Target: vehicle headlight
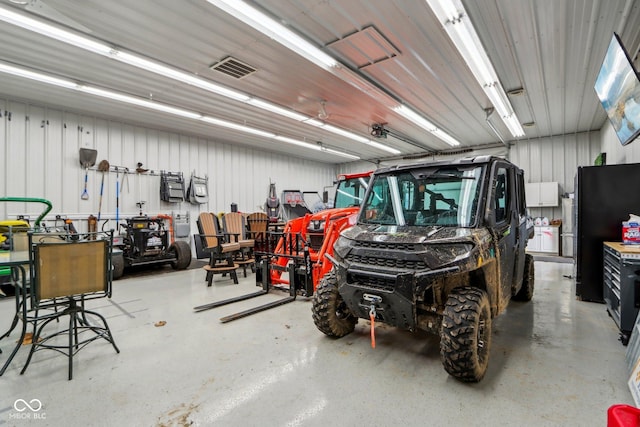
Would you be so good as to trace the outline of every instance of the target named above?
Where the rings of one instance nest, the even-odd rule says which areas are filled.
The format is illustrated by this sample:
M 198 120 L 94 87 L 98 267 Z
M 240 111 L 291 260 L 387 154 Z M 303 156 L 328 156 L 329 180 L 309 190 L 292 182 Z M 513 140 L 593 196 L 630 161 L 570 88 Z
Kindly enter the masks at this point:
M 336 260 L 341 261 L 345 259 L 349 252 L 351 248 L 351 240 L 345 237 L 340 236 L 335 243 L 333 247 L 334 251 L 334 256 Z
M 440 264 L 447 264 L 467 256 L 474 248 L 474 244 L 460 243 L 456 243 L 452 244 L 427 245 L 425 249 L 428 257 Z

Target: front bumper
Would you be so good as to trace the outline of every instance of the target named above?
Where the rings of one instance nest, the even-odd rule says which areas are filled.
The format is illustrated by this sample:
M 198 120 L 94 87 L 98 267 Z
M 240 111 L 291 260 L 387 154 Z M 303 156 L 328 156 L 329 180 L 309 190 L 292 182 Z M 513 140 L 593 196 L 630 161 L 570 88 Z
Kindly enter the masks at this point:
M 339 291 L 343 299 L 353 314 L 360 318 L 368 319 L 371 308 L 371 300 L 378 300 L 375 304 L 376 321 L 412 331 L 416 329 L 418 323 L 416 306 L 418 296 L 422 296 L 431 289 L 435 279 L 441 276 L 454 274 L 460 271 L 459 265 L 433 270 L 382 270 L 368 265 L 356 264 L 349 265 L 337 261 L 334 257 L 330 257 L 335 269 Z M 370 296 L 378 296 L 379 300 Z

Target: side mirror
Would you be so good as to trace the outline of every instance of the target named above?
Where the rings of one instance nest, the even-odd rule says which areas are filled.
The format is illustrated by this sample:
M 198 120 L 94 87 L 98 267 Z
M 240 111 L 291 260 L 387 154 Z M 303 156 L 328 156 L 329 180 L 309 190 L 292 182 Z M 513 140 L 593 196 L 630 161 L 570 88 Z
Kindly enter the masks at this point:
M 328 191 L 324 190 L 322 194 L 322 201 L 325 205 L 327 204 L 329 200 Z

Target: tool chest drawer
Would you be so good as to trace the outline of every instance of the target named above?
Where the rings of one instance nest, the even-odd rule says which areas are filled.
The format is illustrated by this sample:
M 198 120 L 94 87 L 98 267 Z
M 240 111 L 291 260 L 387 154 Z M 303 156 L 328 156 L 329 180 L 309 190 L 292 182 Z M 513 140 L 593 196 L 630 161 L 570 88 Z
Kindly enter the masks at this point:
M 603 251 L 603 294 L 608 312 L 620 330 L 622 343 L 626 346 L 640 307 L 640 247 L 630 247 L 617 242 L 604 242 Z

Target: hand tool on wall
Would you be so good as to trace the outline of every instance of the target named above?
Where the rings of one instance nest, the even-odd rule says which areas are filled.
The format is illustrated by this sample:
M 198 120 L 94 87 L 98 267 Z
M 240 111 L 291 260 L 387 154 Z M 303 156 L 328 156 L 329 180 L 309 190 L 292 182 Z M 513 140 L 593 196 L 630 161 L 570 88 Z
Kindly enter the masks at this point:
M 97 222 L 99 222 L 101 217 L 101 210 L 102 202 L 104 187 L 104 173 L 109 171 L 110 165 L 108 161 L 106 160 L 102 160 L 98 165 L 98 171 L 102 172 L 101 186 L 100 189 L 99 204 Z
M 119 175 L 119 168 L 117 167 L 115 168 L 116 172 L 116 227 L 118 227 L 119 221 L 119 214 L 120 196 Z
M 89 194 L 87 189 L 88 179 L 88 168 L 94 165 L 96 160 L 97 154 L 97 150 L 84 148 L 79 148 L 79 157 L 80 163 L 85 169 L 84 185 L 84 189 L 81 195 L 81 200 L 89 200 Z
M 83 200 L 87 200 L 89 199 L 89 195 L 87 190 L 88 176 L 88 168 L 85 168 L 84 185 L 84 189 L 81 195 L 81 199 Z
M 131 192 L 130 191 L 129 184 L 129 177 L 128 179 L 129 173 L 129 168 L 125 167 L 124 175 L 123 180 L 123 184 L 122 186 L 124 190 L 125 185 L 127 189 L 127 193 Z
M 87 220 L 87 226 L 88 230 L 86 230 L 90 233 L 94 233 L 97 232 L 97 218 L 90 214 Z M 90 236 L 90 240 L 94 240 L 96 239 L 96 235 L 94 234 Z
M 136 202 L 136 206 L 138 206 L 140 210 L 140 215 L 143 215 L 143 207 L 146 202 L 142 200 L 141 174 L 147 173 L 148 169 L 143 168 L 143 163 L 139 162 L 137 163 L 136 172 L 136 177 L 138 184 L 138 202 Z

